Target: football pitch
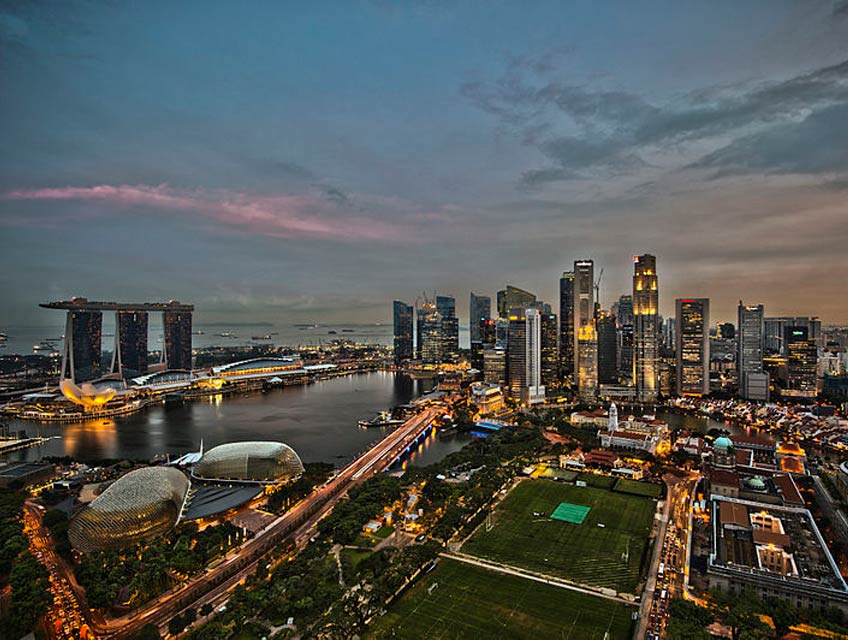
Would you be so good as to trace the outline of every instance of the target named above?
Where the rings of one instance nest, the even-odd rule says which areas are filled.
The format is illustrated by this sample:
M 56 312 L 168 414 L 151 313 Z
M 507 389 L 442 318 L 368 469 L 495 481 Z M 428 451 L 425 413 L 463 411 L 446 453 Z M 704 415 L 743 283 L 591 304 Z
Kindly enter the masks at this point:
M 579 487 L 541 479 L 522 481 L 503 499 L 491 516 L 491 530 L 483 524 L 461 548 L 464 553 L 586 584 L 609 588 L 624 593 L 635 593 L 657 503 L 647 498 L 590 487 Z M 590 507 L 583 524 L 572 524 L 547 517 L 563 502 Z
M 487 638 L 560 638 L 564 640 L 602 640 L 609 629 L 609 640 L 624 640 L 630 637 L 632 607 L 593 596 L 546 585 L 519 577 L 492 572 L 482 568 L 442 558 L 436 569 L 422 578 L 381 616 L 376 617 L 367 633 L 367 638 L 426 638 L 438 640 L 449 640 Z

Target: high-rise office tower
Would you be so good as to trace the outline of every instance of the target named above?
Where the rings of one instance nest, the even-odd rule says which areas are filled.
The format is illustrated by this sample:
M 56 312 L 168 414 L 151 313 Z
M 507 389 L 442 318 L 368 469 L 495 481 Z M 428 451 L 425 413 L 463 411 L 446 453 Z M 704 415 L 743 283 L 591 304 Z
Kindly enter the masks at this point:
M 784 330 L 784 337 L 783 341 L 787 359 L 787 380 L 786 387 L 783 391 L 783 395 L 792 397 L 809 398 L 815 398 L 817 394 L 817 365 L 818 357 L 816 340 L 810 337 L 809 326 L 786 326 Z
M 413 307 L 401 301 L 395 300 L 393 304 L 393 310 L 394 361 L 397 366 L 405 361 L 413 358 Z
M 102 311 L 78 311 L 74 310 L 67 313 L 62 365 L 62 378 L 79 382 L 95 378 L 100 375 L 102 348 Z
M 737 311 L 736 354 L 739 392 L 742 397 L 751 400 L 767 401 L 769 397 L 769 377 L 763 367 L 763 360 L 765 352 L 764 315 L 764 305 L 744 305 L 740 300 Z
M 472 291 L 470 295 L 469 318 L 469 326 L 470 340 L 472 343 L 480 340 L 480 324 L 481 320 L 489 320 L 491 317 L 491 298 L 488 296 L 477 296 Z
M 576 356 L 577 366 L 577 372 L 576 379 L 580 398 L 584 400 L 591 400 L 596 397 L 598 389 L 598 380 L 597 376 L 598 366 L 598 350 L 597 333 L 593 323 L 588 323 L 581 327 L 577 336 L 577 352 Z
M 621 295 L 618 300 L 616 317 L 617 325 L 617 362 L 619 379 L 626 384 L 632 383 L 633 371 L 633 300 L 632 295 Z
M 574 265 L 573 306 L 573 331 L 575 346 L 579 338 L 580 332 L 583 327 L 590 326 L 594 327 L 595 306 L 594 301 L 594 264 L 592 260 L 576 260 Z M 574 379 L 579 383 L 579 365 L 575 363 Z M 589 373 L 591 379 L 597 380 L 597 370 Z M 592 359 L 596 363 L 597 357 Z
M 442 362 L 456 362 L 459 357 L 459 328 L 458 319 L 456 315 L 456 308 L 455 299 L 451 296 L 436 296 L 436 307 L 441 317 L 442 357 Z
M 441 364 L 442 360 L 443 347 L 442 332 L 442 318 L 433 301 L 425 299 L 417 310 L 417 359 L 426 364 Z
M 542 356 L 542 326 L 541 313 L 536 308 L 519 308 L 509 311 L 509 347 L 507 353 L 509 386 L 510 396 L 526 405 L 543 402 L 545 397 L 545 388 L 542 382 L 541 364 Z
M 563 273 L 560 279 L 560 305 L 559 309 L 560 329 L 560 375 L 563 380 L 573 377 L 575 367 L 574 348 L 574 271 L 568 271 Z
M 625 294 L 619 297 L 616 318 L 619 326 L 633 325 L 633 295 Z
M 530 305 L 536 301 L 536 295 L 508 284 L 505 289 L 497 292 L 497 305 L 499 318 L 508 318 L 511 310 L 518 308 L 524 308 Z
M 507 355 L 505 349 L 496 347 L 486 347 L 483 352 L 483 364 L 484 380 L 486 382 L 503 386 L 507 384 Z
M 636 388 L 637 399 L 642 402 L 653 402 L 657 400 L 658 384 L 658 354 L 659 342 L 657 317 L 658 311 L 658 280 L 656 268 L 656 258 L 652 255 L 634 256 L 633 297 L 634 333 L 634 372 L 633 377 Z
M 509 392 L 510 397 L 517 401 L 521 401 L 523 392 L 527 385 L 527 356 L 526 352 L 527 346 L 527 337 L 525 308 L 518 308 L 509 312 L 508 345 L 506 350 L 507 358 L 507 372 Z
M 166 368 L 171 369 L 177 369 L 192 370 L 192 311 L 163 311 L 164 343 L 163 355 Z
M 709 393 L 710 348 L 709 327 L 709 299 L 703 298 L 676 299 L 676 318 L 677 322 L 676 339 L 676 356 L 677 394 L 683 396 L 703 396 Z
M 471 365 L 480 371 L 484 371 L 484 353 L 486 349 L 494 348 L 496 344 L 496 320 L 490 319 L 481 319 L 478 323 L 478 340 L 472 340 L 470 345 L 471 351 Z
M 542 312 L 540 316 L 541 318 L 541 371 L 542 383 L 546 388 L 551 388 L 556 385 L 559 378 L 558 327 L 556 314 Z
M 802 327 L 806 328 L 810 339 L 814 341 L 819 348 L 823 347 L 820 318 L 815 317 L 765 317 L 764 322 L 765 344 L 766 353 L 773 354 L 787 355 L 784 339 L 786 334 L 785 327 Z
M 112 373 L 117 373 L 124 377 L 132 377 L 147 372 L 148 350 L 148 315 L 147 311 L 131 310 L 118 310 L 116 314 L 115 345 L 112 362 Z
M 616 322 L 616 318 L 611 313 L 600 310 L 596 322 L 597 327 L 598 353 L 598 383 L 603 384 L 615 384 L 617 380 L 617 344 L 618 340 Z

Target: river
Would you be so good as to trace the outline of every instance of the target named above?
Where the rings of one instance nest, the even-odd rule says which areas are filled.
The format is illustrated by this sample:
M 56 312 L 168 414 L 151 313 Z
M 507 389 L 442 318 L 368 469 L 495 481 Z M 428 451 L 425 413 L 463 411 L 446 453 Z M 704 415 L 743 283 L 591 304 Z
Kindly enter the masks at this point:
M 414 381 L 406 377 L 387 372 L 374 372 L 330 379 L 311 384 L 234 396 L 215 396 L 174 407 L 154 406 L 132 416 L 64 425 L 48 425 L 16 420 L 9 421 L 10 431 L 25 430 L 29 435 L 58 436 L 44 445 L 7 454 L 7 458 L 13 460 L 36 460 L 44 456 L 68 456 L 85 461 L 123 458 L 147 460 L 161 454 L 176 456 L 198 449 L 202 440 L 205 449 L 227 442 L 251 440 L 271 440 L 283 442 L 293 447 L 305 462 L 325 461 L 341 466 L 384 435 L 387 431 L 378 428 L 362 429 L 357 426 L 358 420 L 373 417 L 378 412 L 409 401 L 432 388 L 432 381 Z M 442 439 L 431 435 L 410 458 L 411 464 L 429 464 L 462 447 L 469 437 L 457 436 Z

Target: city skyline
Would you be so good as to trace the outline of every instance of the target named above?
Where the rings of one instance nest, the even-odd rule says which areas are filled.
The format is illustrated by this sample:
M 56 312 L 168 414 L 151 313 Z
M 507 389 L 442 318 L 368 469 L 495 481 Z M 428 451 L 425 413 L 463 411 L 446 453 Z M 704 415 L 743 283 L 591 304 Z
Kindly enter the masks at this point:
M 846 322 L 848 302 L 836 292 L 844 242 L 848 84 L 848 13 L 839 2 L 756 3 L 734 6 L 651 4 L 634 16 L 627 5 L 520 8 L 432 4 L 403 8 L 377 3 L 337 11 L 269 5 L 252 15 L 190 4 L 167 10 L 160 6 L 5 7 L 0 12 L 1 81 L 8 97 L 0 107 L 0 131 L 8 146 L 0 165 L 0 246 L 4 253 L 2 325 L 38 322 L 37 302 L 80 295 L 101 299 L 193 299 L 200 321 L 390 321 L 386 301 L 433 288 L 457 297 L 457 317 L 467 319 L 468 291 L 490 295 L 507 283 L 531 290 L 542 300 L 556 301 L 559 275 L 583 256 L 606 268 L 600 296 L 604 309 L 629 289 L 629 256 L 651 252 L 663 262 L 660 314 L 671 316 L 676 297 L 709 297 L 715 320 L 734 320 L 739 296 L 765 305 L 770 315 L 818 315 L 826 323 Z

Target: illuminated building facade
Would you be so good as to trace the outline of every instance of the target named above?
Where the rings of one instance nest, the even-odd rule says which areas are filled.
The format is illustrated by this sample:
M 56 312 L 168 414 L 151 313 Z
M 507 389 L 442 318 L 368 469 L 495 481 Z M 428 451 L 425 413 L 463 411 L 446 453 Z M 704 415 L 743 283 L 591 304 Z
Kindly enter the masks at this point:
M 92 310 L 80 310 L 67 313 L 62 365 L 62 378 L 74 381 L 82 381 L 97 378 L 100 374 L 102 347 L 102 312 Z
M 88 506 L 77 513 L 69 523 L 68 536 L 73 547 L 78 551 L 87 552 L 124 548 L 160 537 L 176 525 L 189 489 L 189 481 L 183 473 L 172 467 L 148 467 L 133 471 L 123 476 L 110 486 Z
M 132 377 L 144 374 L 147 370 L 148 350 L 148 315 L 146 311 L 130 310 L 121 310 L 116 313 L 115 343 L 111 371 L 125 377 Z
M 658 324 L 658 281 L 655 256 L 648 254 L 634 257 L 633 300 L 634 333 L 633 340 L 633 377 L 636 388 L 637 399 L 642 402 L 653 402 L 657 400 L 658 386 L 659 329 Z
M 709 337 L 709 298 L 697 298 L 693 299 L 676 299 L 676 359 L 677 393 L 682 396 L 703 396 L 709 393 L 710 342 Z
M 438 364 L 442 362 L 442 348 L 441 315 L 433 302 L 425 299 L 417 311 L 417 359 L 426 364 Z
M 594 399 L 597 395 L 598 389 L 598 381 L 597 377 L 598 365 L 597 359 L 598 353 L 597 333 L 592 322 L 581 327 L 577 337 L 577 372 L 576 379 L 578 386 L 578 392 L 581 399 L 588 400 Z
M 508 318 L 512 309 L 523 308 L 528 307 L 536 301 L 536 295 L 508 284 L 505 289 L 497 292 L 497 305 L 499 318 Z
M 809 329 L 805 326 L 787 326 L 784 330 L 784 347 L 786 351 L 787 363 L 787 381 L 783 392 L 784 396 L 803 398 L 815 398 L 817 394 L 816 382 L 817 374 L 817 347 L 815 339 L 809 338 Z
M 165 368 L 170 369 L 192 370 L 192 312 L 183 310 L 163 311 L 164 345 L 163 355 Z
M 542 359 L 542 313 L 537 309 L 533 308 L 511 309 L 509 316 L 509 342 L 507 351 L 509 391 L 511 397 L 527 405 L 543 402 L 545 397 L 545 389 L 542 379 L 541 363 Z
M 815 342 L 820 349 L 823 345 L 822 341 L 821 320 L 816 317 L 765 317 L 764 322 L 764 337 L 766 354 L 788 355 L 786 351 L 785 336 L 787 327 L 801 327 L 806 328 L 809 338 Z
M 491 317 L 491 298 L 488 296 L 479 296 L 471 292 L 470 294 L 469 317 L 469 326 L 470 340 L 472 343 L 481 341 L 480 332 L 481 321 L 488 321 Z
M 205 453 L 194 468 L 192 475 L 197 478 L 208 480 L 267 483 L 289 482 L 302 476 L 304 467 L 297 453 L 290 446 L 277 442 L 256 441 L 228 443 L 214 447 Z
M 507 385 L 507 353 L 505 349 L 494 347 L 486 347 L 483 352 L 483 363 L 484 381 L 488 383 L 497 384 L 503 386 Z
M 398 365 L 413 358 L 413 307 L 401 301 L 395 300 L 393 303 L 393 348 L 394 362 Z
M 740 396 L 750 400 L 768 401 L 769 397 L 769 378 L 763 367 L 763 359 L 765 354 L 764 305 L 745 305 L 740 301 L 737 310 L 736 357 Z
M 567 378 L 572 378 L 575 369 L 574 348 L 575 343 L 574 324 L 574 271 L 568 271 L 563 273 L 560 279 L 560 305 L 559 309 L 560 327 L 560 374 L 563 380 Z

